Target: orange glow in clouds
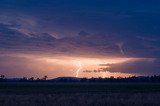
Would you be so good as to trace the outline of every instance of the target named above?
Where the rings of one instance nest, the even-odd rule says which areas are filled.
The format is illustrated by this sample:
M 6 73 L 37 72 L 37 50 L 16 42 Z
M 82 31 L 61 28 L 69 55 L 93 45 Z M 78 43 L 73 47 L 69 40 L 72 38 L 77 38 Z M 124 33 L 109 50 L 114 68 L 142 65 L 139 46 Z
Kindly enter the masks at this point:
M 12 55 L 12 57 L 22 58 L 24 59 L 24 63 L 23 61 L 22 66 L 17 66 L 15 69 L 16 70 L 22 70 L 18 72 L 18 77 L 24 77 L 22 76 L 32 77 L 30 76 L 38 77 L 42 77 L 45 75 L 46 75 L 50 78 L 63 77 L 81 77 L 81 78 L 85 77 L 89 78 L 94 77 L 101 77 L 103 78 L 112 76 L 117 77 L 122 76 L 120 77 L 125 77 L 132 76 L 132 74 L 126 73 L 116 72 L 112 72 L 101 70 L 99 69 L 110 67 L 106 65 L 104 66 L 100 66 L 103 64 L 116 64 L 131 61 L 136 60 L 136 58 L 112 58 L 114 57 L 106 58 L 105 57 L 95 58 L 80 57 L 74 56 L 75 57 L 67 56 L 59 56 L 55 55 L 53 56 L 37 55 L 23 55 L 17 54 L 19 55 Z M 16 69 L 20 67 L 23 67 L 20 69 Z M 13 74 L 12 74 L 8 76 L 13 76 Z M 13 73 L 14 67 L 12 69 Z M 16 75 L 15 77 L 17 77 Z
M 89 58 L 73 57 L 57 57 L 55 58 L 42 58 L 37 60 L 41 61 L 46 62 L 46 63 L 54 66 L 52 70 L 53 70 L 54 76 L 59 77 L 64 76 L 81 77 L 89 77 L 87 78 L 96 77 L 103 77 L 103 78 L 112 76 L 117 77 L 122 76 L 120 77 L 131 76 L 131 74 L 123 73 L 118 73 L 106 71 L 100 72 L 84 72 L 84 70 L 90 70 L 88 71 L 97 70 L 101 68 L 100 64 L 109 64 L 122 63 L 128 61 L 133 60 L 133 58 L 102 58 Z M 58 71 L 58 70 L 61 72 L 56 72 L 55 69 Z M 58 75 L 55 74 L 60 74 Z

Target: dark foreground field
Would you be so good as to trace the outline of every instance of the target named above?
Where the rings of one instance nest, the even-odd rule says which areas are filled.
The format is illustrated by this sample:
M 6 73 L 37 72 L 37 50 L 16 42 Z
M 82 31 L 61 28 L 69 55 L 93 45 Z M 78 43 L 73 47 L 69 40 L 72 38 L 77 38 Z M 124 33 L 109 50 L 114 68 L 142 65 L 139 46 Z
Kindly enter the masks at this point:
M 156 84 L 150 83 L 151 84 L 143 83 L 138 83 L 140 84 L 132 83 L 99 83 L 101 84 L 95 83 L 44 83 L 22 83 L 24 82 L 19 83 L 15 83 L 11 82 L 13 83 L 0 83 L 0 106 L 160 106 L 160 84 Z

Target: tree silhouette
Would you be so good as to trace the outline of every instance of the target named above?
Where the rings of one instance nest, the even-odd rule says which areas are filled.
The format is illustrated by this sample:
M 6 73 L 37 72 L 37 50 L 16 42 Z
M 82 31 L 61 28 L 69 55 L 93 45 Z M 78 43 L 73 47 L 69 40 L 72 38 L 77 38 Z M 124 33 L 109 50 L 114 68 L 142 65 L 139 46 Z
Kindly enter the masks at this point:
M 23 77 L 22 80 L 25 81 L 27 80 L 27 77 Z
M 48 76 L 46 75 L 41 79 L 43 80 L 47 80 Z
M 35 79 L 38 81 L 41 79 L 39 78 Z
M 0 79 L 5 79 L 5 75 L 0 75 Z
M 34 77 L 32 77 L 30 78 L 28 79 L 32 81 L 34 80 Z

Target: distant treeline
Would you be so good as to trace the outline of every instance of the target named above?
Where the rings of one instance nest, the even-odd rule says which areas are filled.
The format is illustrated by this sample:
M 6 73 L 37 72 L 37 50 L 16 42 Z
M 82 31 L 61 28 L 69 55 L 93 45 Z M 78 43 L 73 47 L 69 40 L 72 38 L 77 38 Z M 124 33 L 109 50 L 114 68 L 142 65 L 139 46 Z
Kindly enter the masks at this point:
M 125 77 L 126 78 L 119 77 L 115 78 L 112 76 L 109 78 L 78 78 L 66 77 L 62 77 L 54 79 L 53 80 L 53 81 L 58 82 L 151 82 L 160 83 L 160 76 L 139 76 Z
M 160 83 L 160 75 L 158 76 L 154 75 L 156 76 L 138 76 L 126 77 L 122 78 L 124 77 L 119 77 L 115 78 L 112 76 L 109 78 L 100 78 L 102 77 L 96 78 L 84 78 L 68 77 L 60 77 L 53 79 L 48 79 L 47 81 L 47 78 L 49 77 L 45 76 L 41 78 L 33 78 L 35 77 L 27 78 L 26 77 L 20 78 L 14 78 L 10 79 L 5 77 L 4 75 L 0 75 L 0 82 L 103 82 L 101 83 L 106 82 L 146 82 L 150 83 L 148 82 L 155 83 Z

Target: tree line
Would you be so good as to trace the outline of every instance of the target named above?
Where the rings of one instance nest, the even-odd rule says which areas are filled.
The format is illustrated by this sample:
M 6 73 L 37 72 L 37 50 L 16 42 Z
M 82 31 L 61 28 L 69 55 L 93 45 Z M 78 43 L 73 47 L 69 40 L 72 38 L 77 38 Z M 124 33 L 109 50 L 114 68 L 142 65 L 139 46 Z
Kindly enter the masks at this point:
M 116 77 L 112 76 L 108 78 L 100 78 L 102 77 L 96 78 L 84 78 L 68 77 L 61 77 L 53 79 L 46 79 L 49 77 L 45 75 L 45 76 L 41 78 L 37 78 L 31 77 L 29 78 L 25 77 L 17 79 L 16 78 L 12 79 L 9 79 L 4 76 L 6 75 L 0 75 L 0 79 L 1 83 L 3 81 L 31 81 L 29 82 L 36 81 L 34 82 L 39 81 L 54 82 L 151 82 L 160 83 L 160 75 L 156 76 L 158 75 L 150 76 L 138 76 L 124 77 L 120 77 L 114 78 Z
M 41 78 L 37 77 L 39 78 L 32 77 L 28 78 L 27 77 L 19 78 L 14 78 L 10 79 L 6 77 L 4 76 L 6 75 L 0 75 L 0 81 L 10 80 L 14 80 L 27 81 L 46 81 L 48 77 L 47 75 L 46 75 Z

